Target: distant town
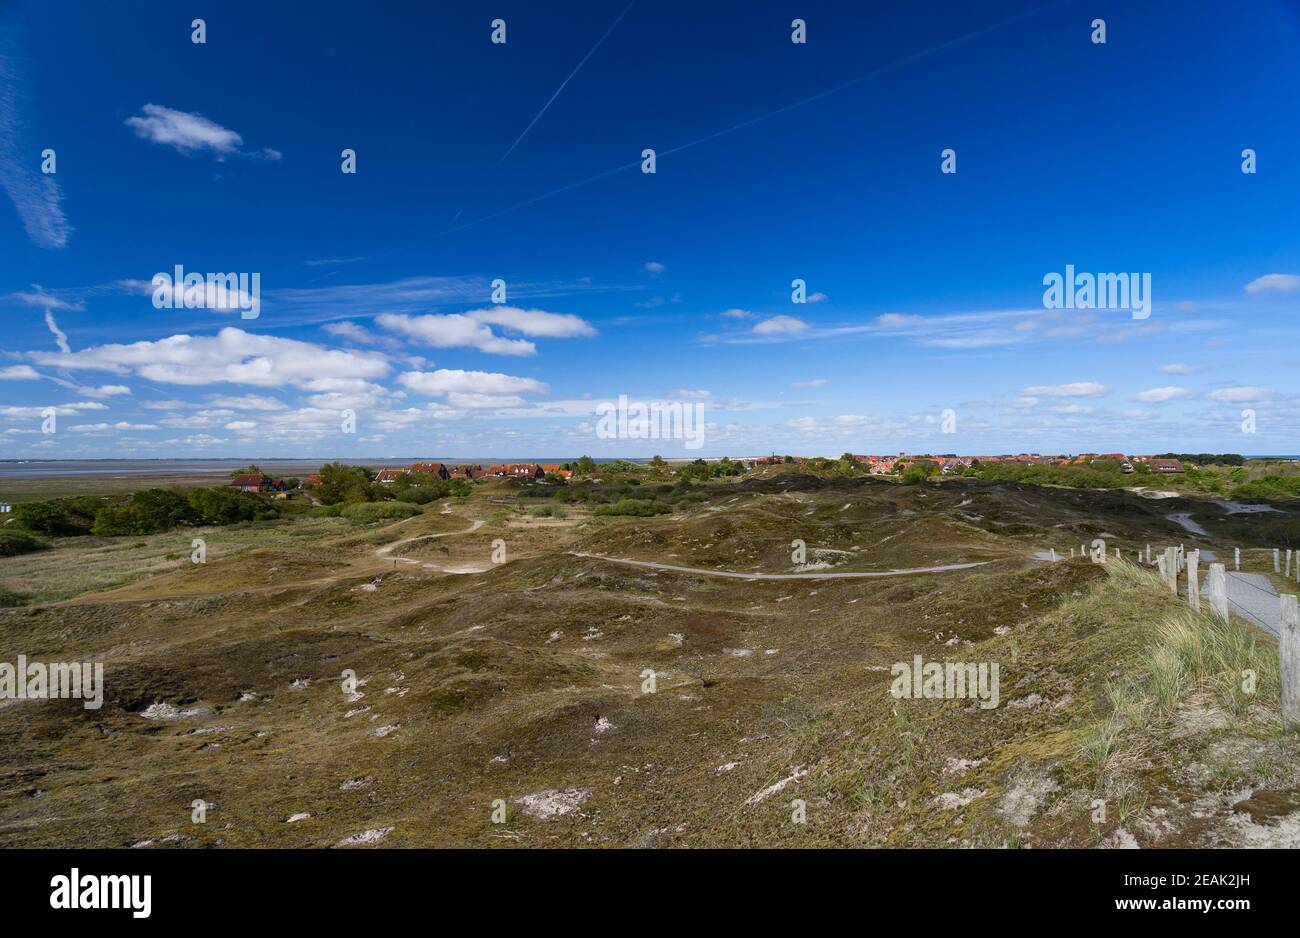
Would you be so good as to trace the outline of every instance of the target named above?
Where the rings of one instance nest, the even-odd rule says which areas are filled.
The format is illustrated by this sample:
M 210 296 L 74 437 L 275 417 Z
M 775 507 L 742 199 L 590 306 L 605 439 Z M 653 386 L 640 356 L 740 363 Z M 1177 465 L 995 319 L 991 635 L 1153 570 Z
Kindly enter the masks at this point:
M 817 469 L 837 467 L 872 475 L 932 475 L 971 474 L 983 468 L 1073 467 L 1143 474 L 1178 475 L 1200 464 L 1241 466 L 1246 458 L 1234 454 L 1130 455 L 1119 453 L 1064 455 L 1044 455 L 1036 453 L 966 456 L 954 454 L 921 454 L 871 455 L 846 453 L 837 458 L 770 454 L 766 456 L 701 458 L 693 460 L 654 458 L 647 461 L 618 460 L 598 462 L 590 457 L 563 463 L 452 464 L 436 461 L 417 461 L 404 466 L 385 466 L 373 471 L 373 483 L 389 486 L 409 478 L 426 477 L 449 482 L 494 479 L 515 479 L 525 481 L 564 480 L 593 476 L 606 471 L 650 468 L 673 474 L 695 467 L 710 467 L 709 475 L 737 475 L 773 465 L 805 465 Z M 230 485 L 247 492 L 281 493 L 291 488 L 311 488 L 321 485 L 321 473 L 312 473 L 301 479 L 279 480 L 259 471 L 234 473 Z

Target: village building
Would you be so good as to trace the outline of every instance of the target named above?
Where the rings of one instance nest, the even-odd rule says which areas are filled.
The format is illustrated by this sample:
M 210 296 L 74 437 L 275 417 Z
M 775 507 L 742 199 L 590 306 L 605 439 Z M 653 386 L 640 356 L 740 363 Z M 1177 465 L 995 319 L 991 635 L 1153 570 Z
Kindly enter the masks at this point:
M 236 475 L 229 484 L 245 492 L 283 492 L 287 488 L 282 480 L 274 480 L 264 474 L 254 473 Z
M 446 465 L 440 462 L 416 462 L 407 467 L 408 472 L 414 474 L 428 474 L 444 480 L 450 478 L 450 473 Z

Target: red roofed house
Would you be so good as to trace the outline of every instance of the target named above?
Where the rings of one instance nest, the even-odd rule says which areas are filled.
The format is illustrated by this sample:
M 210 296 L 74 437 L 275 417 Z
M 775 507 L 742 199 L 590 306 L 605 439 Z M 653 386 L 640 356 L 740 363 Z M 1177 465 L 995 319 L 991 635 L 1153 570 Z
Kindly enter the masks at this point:
M 255 473 L 236 475 L 229 484 L 238 488 L 242 491 L 247 492 L 282 491 L 284 487 L 283 482 L 277 482 L 264 474 Z
M 561 464 L 548 464 L 540 466 L 545 473 L 557 475 L 563 478 L 571 478 L 573 474 L 571 470 L 563 469 Z
M 541 478 L 544 474 L 542 467 L 537 464 L 508 464 L 503 467 L 505 476 L 513 478 Z
M 375 482 L 382 484 L 390 484 L 396 481 L 402 476 L 409 474 L 409 470 L 402 468 L 382 468 L 376 475 Z
M 406 468 L 410 473 L 429 474 L 445 480 L 449 478 L 450 474 L 446 466 L 440 462 L 416 462 Z
M 1151 470 L 1158 473 L 1180 473 L 1184 472 L 1184 468 L 1180 461 L 1176 459 L 1151 459 L 1149 463 Z

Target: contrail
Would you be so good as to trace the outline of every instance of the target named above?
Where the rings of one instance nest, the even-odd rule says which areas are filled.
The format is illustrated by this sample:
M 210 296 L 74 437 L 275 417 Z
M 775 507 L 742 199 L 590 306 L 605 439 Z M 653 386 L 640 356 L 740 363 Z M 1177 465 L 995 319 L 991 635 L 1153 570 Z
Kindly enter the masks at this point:
M 1036 8 L 906 56 L 828 89 L 783 106 L 775 110 L 733 125 L 695 140 L 662 151 L 658 156 L 675 154 L 734 132 L 757 124 L 837 93 L 903 66 L 928 57 L 1019 21 L 1062 5 L 1070 0 L 1058 0 L 1042 7 Z M 457 226 L 452 227 L 423 239 L 413 241 L 377 256 L 387 256 L 424 241 L 436 239 L 486 222 L 571 190 L 581 187 L 641 165 L 639 158 L 616 167 L 546 192 Z
M 633 0 L 619 15 L 611 25 L 568 76 L 559 86 L 510 147 L 498 161 L 498 167 L 509 156 L 561 93 L 567 85 L 615 28 L 634 4 Z

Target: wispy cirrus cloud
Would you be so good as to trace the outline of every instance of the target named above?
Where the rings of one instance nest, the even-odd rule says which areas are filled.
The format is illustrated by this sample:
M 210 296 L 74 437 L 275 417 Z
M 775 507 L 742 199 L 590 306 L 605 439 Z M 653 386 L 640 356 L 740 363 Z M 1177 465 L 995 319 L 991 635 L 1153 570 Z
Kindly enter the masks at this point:
M 9 57 L 0 56 L 0 186 L 12 202 L 29 240 L 38 247 L 55 250 L 65 247 L 71 230 L 62 210 L 62 193 L 53 176 L 40 172 L 38 158 L 42 149 L 29 145 L 21 131 L 18 110 L 19 79 Z

